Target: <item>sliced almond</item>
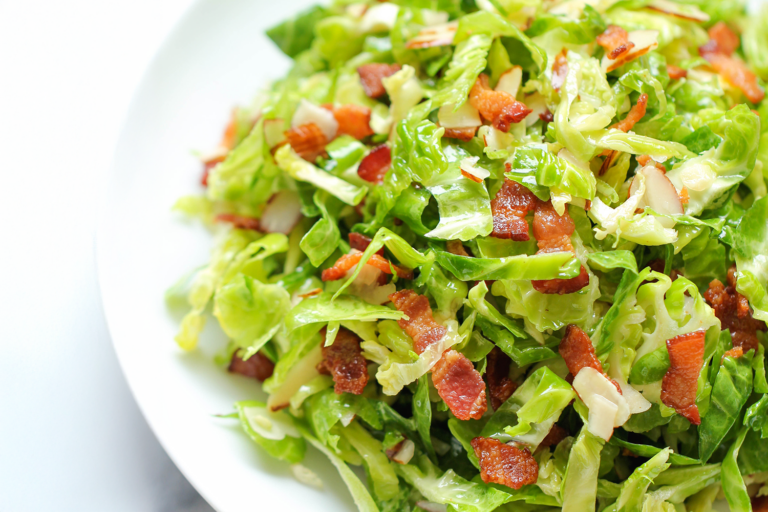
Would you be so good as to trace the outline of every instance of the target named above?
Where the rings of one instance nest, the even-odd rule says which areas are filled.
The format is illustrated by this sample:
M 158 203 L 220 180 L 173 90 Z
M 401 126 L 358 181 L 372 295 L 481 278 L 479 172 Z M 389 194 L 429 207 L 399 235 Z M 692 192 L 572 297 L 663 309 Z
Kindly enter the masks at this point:
M 312 103 L 304 99 L 302 99 L 292 118 L 291 125 L 293 129 L 304 124 L 313 123 L 319 127 L 329 141 L 334 139 L 338 130 L 338 124 L 332 112 L 326 109 Z
M 659 32 L 655 30 L 640 30 L 628 32 L 628 40 L 634 44 L 633 48 L 614 59 L 610 59 L 606 53 L 602 60 L 601 65 L 604 72 L 610 72 L 658 47 L 658 36 Z
M 522 67 L 518 66 L 514 66 L 509 70 L 502 74 L 495 88 L 496 91 L 501 91 L 506 92 L 515 97 L 516 97 L 522 81 Z
M 447 46 L 451 45 L 458 27 L 458 21 L 453 21 L 444 24 L 428 27 L 421 30 L 417 35 L 406 44 L 406 48 L 411 49 L 416 49 L 440 46 Z
M 702 11 L 694 5 L 682 5 L 666 0 L 655 0 L 647 5 L 646 8 L 676 17 L 697 22 L 705 23 L 710 20 L 710 16 Z
M 390 30 L 394 27 L 399 11 L 399 7 L 395 4 L 388 2 L 378 3 L 367 9 L 361 20 L 360 29 L 365 33 L 386 31 Z
M 414 454 L 415 450 L 415 444 L 410 439 L 405 439 L 400 445 L 399 450 L 392 456 L 392 460 L 400 464 L 408 464 L 412 458 Z
M 525 123 L 528 128 L 540 120 L 540 115 L 546 113 L 548 108 L 544 97 L 540 93 L 536 92 L 526 96 L 524 100 L 525 105 L 533 111 L 525 118 Z
M 654 166 L 646 166 L 642 171 L 646 178 L 646 186 L 645 201 L 648 206 L 659 213 L 670 215 L 684 214 L 684 210 L 678 192 L 665 173 Z
M 448 129 L 475 128 L 482 125 L 479 112 L 467 101 L 456 110 L 454 104 L 446 104 L 439 108 L 438 115 L 438 121 L 441 127 Z
M 298 193 L 292 190 L 283 190 L 272 196 L 264 210 L 260 219 L 259 224 L 262 230 L 268 233 L 280 233 L 288 235 L 298 223 L 301 219 L 301 204 Z
M 477 167 L 478 157 L 470 157 L 460 160 L 460 166 L 462 174 L 472 180 L 479 183 L 483 182 L 486 178 L 490 177 L 490 171 L 478 166 Z

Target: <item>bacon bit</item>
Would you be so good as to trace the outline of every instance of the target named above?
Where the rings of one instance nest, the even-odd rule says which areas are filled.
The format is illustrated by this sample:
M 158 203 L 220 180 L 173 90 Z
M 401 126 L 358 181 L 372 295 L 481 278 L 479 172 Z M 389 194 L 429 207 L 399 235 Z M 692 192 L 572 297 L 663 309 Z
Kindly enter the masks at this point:
M 552 78 L 551 83 L 553 88 L 557 91 L 559 91 L 566 79 L 568 71 L 568 66 L 567 57 L 568 49 L 564 47 L 561 52 L 556 56 L 552 68 Z M 544 121 L 548 123 L 553 121 Z
M 440 397 L 444 400 L 453 414 L 460 420 L 465 421 L 471 419 L 481 419 L 487 409 L 487 404 L 485 388 L 485 384 L 480 374 L 468 358 L 455 350 L 449 349 L 443 353 L 442 357 L 432 369 L 432 379 Z
M 682 205 L 685 205 L 689 203 L 690 199 L 690 197 L 687 189 L 684 185 L 679 193 L 680 201 Z
M 557 252 L 575 252 L 570 239 L 575 229 L 575 225 L 566 209 L 563 216 L 558 215 L 550 201 L 544 202 L 538 201 L 535 208 L 533 224 L 533 233 L 539 248 L 536 254 L 543 254 Z M 581 265 L 580 273 L 575 278 L 567 279 L 533 280 L 532 284 L 535 290 L 547 294 L 569 294 L 580 290 L 589 284 L 589 275 L 585 267 Z
M 768 512 L 768 496 L 756 496 L 751 498 L 752 512 Z
M 609 25 L 605 31 L 596 38 L 596 42 L 603 48 L 610 59 L 615 60 L 620 56 L 634 48 L 635 44 L 629 41 L 627 32 L 621 27 L 614 25 Z
M 371 111 L 368 107 L 351 104 L 346 104 L 333 109 L 333 114 L 339 126 L 338 131 L 338 135 L 349 135 L 359 140 L 371 135 L 374 133 L 370 126 Z
M 323 292 L 322 288 L 315 288 L 303 294 L 301 294 L 297 295 L 301 298 L 306 298 L 318 295 Z
M 511 124 L 524 120 L 532 111 L 524 104 L 518 101 L 509 93 L 502 91 L 495 91 L 489 87 L 489 77 L 481 73 L 470 92 L 469 97 L 470 104 L 479 111 L 482 117 L 493 124 L 495 128 L 503 132 L 508 132 Z
M 234 228 L 248 230 L 261 231 L 260 226 L 259 219 L 233 214 L 224 213 L 216 216 L 215 219 L 218 222 L 224 222 L 232 224 Z
M 529 227 L 525 218 L 527 214 L 535 208 L 537 201 L 536 196 L 525 187 L 505 177 L 504 184 L 495 197 L 491 202 L 491 206 L 493 217 L 493 228 L 492 237 L 517 241 L 529 241 Z M 511 169 L 511 164 L 507 164 L 507 170 Z
M 735 87 L 739 88 L 752 103 L 759 103 L 764 98 L 765 92 L 758 83 L 756 75 L 747 67 L 746 63 L 731 54 L 738 48 L 740 43 L 738 35 L 731 31 L 725 23 L 719 22 L 709 29 L 710 40 L 704 45 L 699 48 L 699 53 L 721 77 Z
M 457 240 L 449 240 L 446 244 L 446 250 L 452 254 L 461 256 L 470 257 L 470 254 L 466 250 L 461 241 Z
M 414 350 L 419 354 L 423 353 L 429 346 L 439 341 L 447 332 L 446 328 L 434 321 L 432 311 L 426 296 L 420 295 L 409 289 L 405 289 L 388 296 L 398 311 L 405 313 L 409 318 L 408 320 L 402 319 L 398 321 L 399 326 L 414 340 Z
M 547 435 L 542 441 L 539 445 L 539 448 L 544 447 L 556 446 L 558 444 L 567 437 L 569 436 L 569 432 L 556 424 L 551 427 L 551 429 Z
M 662 380 L 661 400 L 666 406 L 671 407 L 693 424 L 699 425 L 701 421 L 696 401 L 697 383 L 703 364 L 705 331 L 699 330 L 670 339 L 666 343 L 670 361 L 670 366 Z
M 648 99 L 648 94 L 643 93 L 639 98 L 637 103 L 631 108 L 625 119 L 611 126 L 611 128 L 615 128 L 626 133 L 630 131 L 634 126 L 638 122 L 645 116 Z
M 548 109 L 543 113 L 539 114 L 539 118 L 546 124 L 548 124 L 554 122 L 554 114 Z
M 500 348 L 495 346 L 487 356 L 487 364 L 486 373 L 491 401 L 493 409 L 496 410 L 513 394 L 517 387 L 517 384 L 509 378 L 509 374 L 511 363 L 511 358 L 504 353 Z
M 371 98 L 378 98 L 387 93 L 381 80 L 390 76 L 401 70 L 401 66 L 397 64 L 372 63 L 358 67 L 357 70 L 364 91 L 367 96 Z
M 731 267 L 728 272 L 728 287 L 716 279 L 711 282 L 708 289 L 704 294 L 704 298 L 714 310 L 717 317 L 721 322 L 722 328 L 727 329 L 731 332 L 734 347 L 740 347 L 746 352 L 758 348 L 759 342 L 756 335 L 757 331 L 767 331 L 765 322 L 754 319 L 749 308 L 748 300 L 735 289 L 736 282 L 735 267 Z
M 204 186 L 208 187 L 208 179 L 209 175 L 213 168 L 214 168 L 220 163 L 224 161 L 226 157 L 223 155 L 214 158 L 205 162 L 204 161 L 204 166 L 203 175 L 200 183 Z
M 539 469 L 538 464 L 528 449 L 522 449 L 515 446 L 507 445 L 493 438 L 476 437 L 471 442 L 472 447 L 479 460 L 482 480 L 486 483 L 495 483 L 519 490 L 522 486 L 536 483 Z
M 363 391 L 369 380 L 366 361 L 362 354 L 360 346 L 360 340 L 353 332 L 340 328 L 332 345 L 322 347 L 323 360 L 320 364 L 333 378 L 335 384 L 334 389 L 336 394 L 348 393 L 360 395 Z M 325 335 L 325 328 L 320 332 Z
M 326 146 L 329 142 L 324 133 L 315 123 L 307 123 L 288 130 L 284 132 L 289 144 L 300 157 L 310 162 L 314 162 L 314 160 L 324 152 Z
M 643 167 L 648 165 L 652 165 L 666 174 L 666 168 L 660 163 L 655 161 L 648 155 L 641 155 L 636 158 L 639 164 Z
M 589 200 L 585 200 L 585 203 L 584 210 L 588 212 L 591 210 L 591 201 Z
M 686 78 L 688 74 L 687 70 L 673 65 L 667 64 L 667 71 L 670 79 L 674 80 L 678 80 L 684 78 Z
M 443 137 L 448 138 L 461 140 L 466 142 L 471 140 L 474 138 L 477 128 L 478 127 L 468 127 L 466 128 L 445 128 L 444 131 Z
M 361 261 L 363 253 L 358 251 L 349 253 L 339 258 L 333 266 L 322 271 L 321 277 L 322 281 L 331 281 L 338 280 L 346 276 L 347 273 Z M 370 265 L 378 269 L 387 274 L 392 274 L 392 267 L 394 267 L 398 277 L 405 279 L 413 279 L 413 271 L 396 265 L 392 265 L 389 261 L 378 254 L 373 254 L 366 264 Z
M 606 375 L 603 369 L 602 364 L 596 355 L 594 347 L 589 337 L 584 331 L 574 324 L 570 324 L 566 328 L 565 334 L 559 346 L 559 352 L 565 361 L 567 367 L 571 375 L 575 377 L 582 368 L 589 367 L 603 374 L 610 381 L 615 385 L 620 394 L 622 393 L 620 386 Z
M 383 183 L 384 178 L 391 166 L 391 149 L 385 144 L 373 149 L 361 162 L 358 167 L 358 176 L 363 179 L 369 182 L 379 184 Z
M 742 347 L 736 347 L 729 350 L 724 353 L 722 358 L 721 359 L 721 363 L 726 357 L 730 357 L 734 359 L 737 359 L 743 356 L 744 354 Z
M 228 372 L 239 374 L 250 378 L 254 378 L 262 382 L 272 375 L 274 368 L 274 363 L 261 353 L 257 353 L 244 361 L 238 354 L 236 350 L 232 357 L 230 364 L 228 368 Z
M 350 232 L 348 237 L 351 248 L 362 252 L 366 250 L 370 244 L 372 240 L 368 237 L 362 234 L 354 232 Z M 383 257 L 384 255 L 384 250 L 383 248 L 375 253 Z

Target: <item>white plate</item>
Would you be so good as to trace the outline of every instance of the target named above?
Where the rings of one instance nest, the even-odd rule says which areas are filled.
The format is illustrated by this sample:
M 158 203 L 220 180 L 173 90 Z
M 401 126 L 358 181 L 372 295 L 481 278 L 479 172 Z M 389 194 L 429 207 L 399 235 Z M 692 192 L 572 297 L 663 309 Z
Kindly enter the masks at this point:
M 233 401 L 264 397 L 255 381 L 227 374 L 214 364 L 211 358 L 227 344 L 224 335 L 210 321 L 197 352 L 184 354 L 173 341 L 180 319 L 167 312 L 162 295 L 182 274 L 208 261 L 212 238 L 205 229 L 171 214 L 170 208 L 181 194 L 200 193 L 201 165 L 190 151 L 214 148 L 228 119 L 229 110 L 237 103 L 249 103 L 259 87 L 287 72 L 289 62 L 264 35 L 265 29 L 311 3 L 307 0 L 206 0 L 195 3 L 172 32 L 150 66 L 134 98 L 119 141 L 100 220 L 97 255 L 104 306 L 114 345 L 127 380 L 148 422 L 173 461 L 210 504 L 221 512 L 296 510 L 339 511 L 356 509 L 335 469 L 317 452 L 310 449 L 305 464 L 324 478 L 325 490 L 317 490 L 298 483 L 292 476 L 288 465 L 270 458 L 242 433 L 236 421 L 213 418 L 213 414 L 232 412 Z

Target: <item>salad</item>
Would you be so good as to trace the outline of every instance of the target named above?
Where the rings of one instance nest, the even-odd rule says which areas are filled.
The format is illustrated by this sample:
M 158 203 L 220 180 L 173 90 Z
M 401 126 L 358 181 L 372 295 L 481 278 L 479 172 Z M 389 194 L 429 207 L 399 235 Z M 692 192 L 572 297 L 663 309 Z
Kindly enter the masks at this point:
M 202 220 L 216 235 L 211 261 L 169 289 L 168 299 L 187 308 L 176 341 L 183 350 L 194 350 L 210 311 L 229 340 L 216 361 L 230 372 L 261 381 L 268 399 L 237 402 L 232 415 L 260 449 L 289 465 L 302 483 L 322 485 L 320 477 L 301 464 L 307 448 L 321 450 L 339 471 L 360 511 L 527 511 L 704 512 L 724 498 L 732 511 L 768 510 L 768 387 L 765 358 L 768 311 L 768 102 L 763 102 L 768 71 L 768 12 L 750 16 L 739 2 L 712 0 L 401 0 L 390 2 L 336 0 L 331 6 L 315 6 L 270 29 L 266 34 L 294 62 L 287 75 L 260 92 L 252 105 L 236 108 L 218 149 L 204 156 L 203 194 L 180 199 L 175 209 Z

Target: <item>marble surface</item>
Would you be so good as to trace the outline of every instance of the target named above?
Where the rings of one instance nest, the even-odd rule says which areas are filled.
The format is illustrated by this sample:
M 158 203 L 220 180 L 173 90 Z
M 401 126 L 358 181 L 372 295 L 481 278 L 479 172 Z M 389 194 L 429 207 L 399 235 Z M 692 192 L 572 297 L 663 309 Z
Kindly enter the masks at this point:
M 157 47 L 191 0 L 77 0 L 65 2 L 0 0 L 0 192 L 0 231 L 3 240 L 0 250 L 0 447 L 0 511 L 208 512 L 212 510 L 178 471 L 150 431 L 128 389 L 116 359 L 103 318 L 93 250 L 98 200 L 122 121 L 134 89 Z

